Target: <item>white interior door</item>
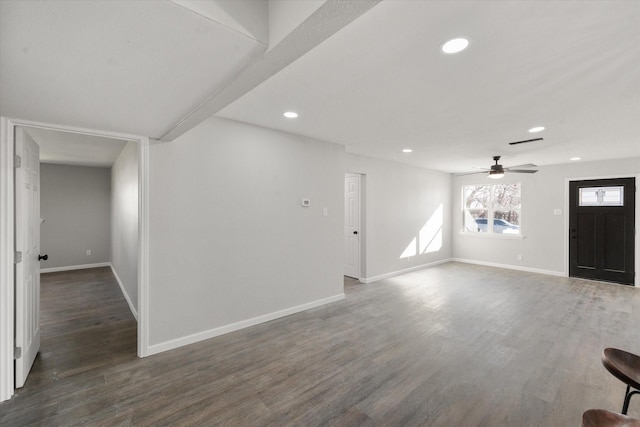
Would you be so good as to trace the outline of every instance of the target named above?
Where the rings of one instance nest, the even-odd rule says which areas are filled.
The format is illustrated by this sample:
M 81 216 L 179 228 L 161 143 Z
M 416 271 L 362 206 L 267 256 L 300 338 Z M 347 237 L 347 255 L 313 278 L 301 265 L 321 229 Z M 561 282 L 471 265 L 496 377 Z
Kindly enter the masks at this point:
M 39 314 L 40 310 L 40 274 L 39 270 L 40 240 L 40 179 L 39 146 L 22 128 L 16 127 L 15 152 L 20 158 L 20 167 L 16 163 L 15 174 L 15 250 L 21 253 L 22 260 L 16 263 L 15 288 L 16 305 L 15 310 L 16 321 L 15 342 L 16 349 L 15 372 L 15 385 L 17 389 L 23 386 L 37 354 L 40 344 Z
M 344 275 L 355 278 L 360 278 L 361 273 L 360 258 L 360 189 L 361 177 L 357 174 L 345 174 L 345 204 L 344 227 Z

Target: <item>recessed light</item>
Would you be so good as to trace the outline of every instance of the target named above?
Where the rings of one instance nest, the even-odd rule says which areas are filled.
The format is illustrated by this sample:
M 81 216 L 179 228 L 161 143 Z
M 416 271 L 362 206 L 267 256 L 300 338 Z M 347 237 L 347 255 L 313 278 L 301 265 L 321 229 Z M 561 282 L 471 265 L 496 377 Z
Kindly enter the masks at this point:
M 409 148 L 402 149 L 402 152 L 405 153 L 409 153 L 413 152 L 413 150 Z
M 538 127 L 534 127 L 528 130 L 528 132 L 533 133 L 541 132 L 541 131 L 545 130 L 545 127 L 541 126 L 536 126 Z
M 457 38 L 448 41 L 442 45 L 441 49 L 443 53 L 452 54 L 457 53 L 463 50 L 468 46 L 469 42 L 466 38 Z
M 289 111 L 282 114 L 287 118 L 297 118 L 298 116 L 299 115 L 295 112 Z
M 581 160 L 581 157 L 573 157 L 569 159 L 572 161 L 576 161 Z

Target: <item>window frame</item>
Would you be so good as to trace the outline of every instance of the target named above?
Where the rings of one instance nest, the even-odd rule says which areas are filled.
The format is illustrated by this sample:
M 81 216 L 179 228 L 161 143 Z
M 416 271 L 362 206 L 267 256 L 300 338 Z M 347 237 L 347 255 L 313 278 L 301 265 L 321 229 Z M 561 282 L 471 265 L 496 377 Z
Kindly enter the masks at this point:
M 598 186 L 594 187 L 588 186 L 578 188 L 578 207 L 624 207 L 624 194 L 625 186 Z M 584 192 L 589 191 L 589 190 L 598 192 L 603 190 L 603 200 L 599 200 L 599 196 L 595 202 L 584 197 Z M 604 200 L 605 192 L 612 189 L 617 189 L 619 194 L 618 196 L 618 200 L 610 200 L 608 201 Z
M 518 239 L 524 238 L 523 232 L 522 209 L 522 182 L 514 182 L 512 183 L 493 183 L 471 184 L 463 184 L 461 190 L 461 202 L 462 224 L 460 234 L 468 236 L 477 236 L 497 238 Z M 495 232 L 494 228 L 495 212 L 505 210 L 497 206 L 494 197 L 496 187 L 501 186 L 506 186 L 508 185 L 518 185 L 520 193 L 520 204 L 519 208 L 511 208 L 507 210 L 517 211 L 519 221 L 517 233 L 511 233 Z M 487 208 L 466 208 L 466 195 L 468 187 L 478 187 L 483 186 L 489 187 L 489 202 Z M 487 231 L 485 232 L 468 230 L 465 226 L 465 217 L 468 211 L 477 211 L 482 210 L 487 211 Z

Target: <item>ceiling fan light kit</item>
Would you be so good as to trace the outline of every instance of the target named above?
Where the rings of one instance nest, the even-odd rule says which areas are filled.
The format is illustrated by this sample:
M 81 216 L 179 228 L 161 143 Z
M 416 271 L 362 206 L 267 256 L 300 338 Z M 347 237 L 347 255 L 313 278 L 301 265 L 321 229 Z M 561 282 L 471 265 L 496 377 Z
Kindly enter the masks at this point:
M 500 179 L 504 177 L 504 170 L 502 166 L 503 165 L 498 164 L 499 159 L 500 161 L 500 156 L 494 156 L 493 159 L 495 162 L 495 164 L 491 166 L 488 176 L 488 178 L 495 179 Z

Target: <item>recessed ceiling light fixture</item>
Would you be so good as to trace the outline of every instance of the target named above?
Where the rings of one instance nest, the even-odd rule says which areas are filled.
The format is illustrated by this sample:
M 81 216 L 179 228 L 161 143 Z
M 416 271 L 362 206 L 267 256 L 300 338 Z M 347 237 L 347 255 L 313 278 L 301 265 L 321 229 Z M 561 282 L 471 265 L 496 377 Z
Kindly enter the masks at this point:
M 441 47 L 442 52 L 448 54 L 452 54 L 460 52 L 465 49 L 469 45 L 469 41 L 464 38 L 457 38 L 448 41 L 444 43 Z
M 573 157 L 569 159 L 572 161 L 576 161 L 581 160 L 581 157 Z
M 409 148 L 402 149 L 402 152 L 405 153 L 412 153 L 413 151 L 413 150 Z
M 288 111 L 283 114 L 285 118 L 297 118 L 298 116 L 298 114 L 296 112 Z
M 528 130 L 528 132 L 533 133 L 541 132 L 541 131 L 545 130 L 545 127 L 541 126 L 536 126 L 538 127 L 534 127 Z

